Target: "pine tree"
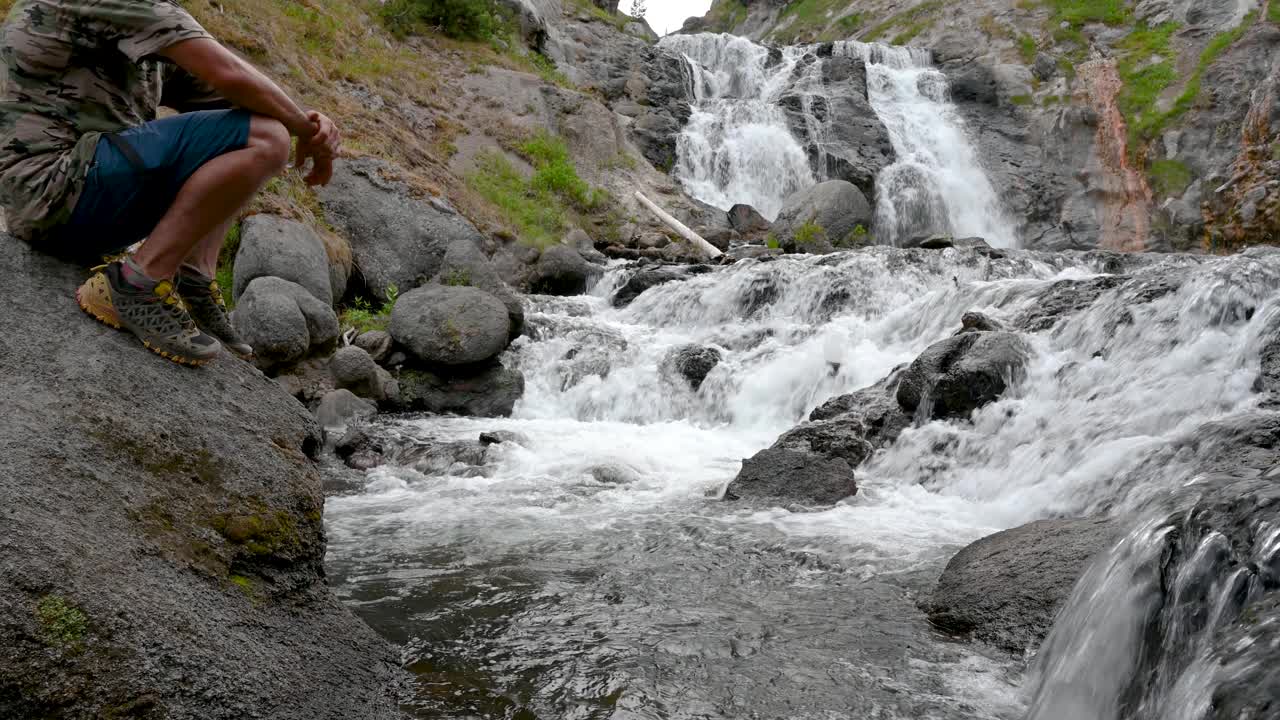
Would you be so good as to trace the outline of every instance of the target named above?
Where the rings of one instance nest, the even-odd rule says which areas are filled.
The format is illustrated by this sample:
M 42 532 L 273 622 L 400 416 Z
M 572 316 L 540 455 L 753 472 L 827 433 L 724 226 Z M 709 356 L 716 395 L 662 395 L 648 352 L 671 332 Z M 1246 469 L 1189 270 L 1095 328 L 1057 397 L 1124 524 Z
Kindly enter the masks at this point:
M 645 0 L 632 0 L 631 9 L 629 13 L 630 16 L 637 19 L 643 19 L 646 12 L 646 4 Z

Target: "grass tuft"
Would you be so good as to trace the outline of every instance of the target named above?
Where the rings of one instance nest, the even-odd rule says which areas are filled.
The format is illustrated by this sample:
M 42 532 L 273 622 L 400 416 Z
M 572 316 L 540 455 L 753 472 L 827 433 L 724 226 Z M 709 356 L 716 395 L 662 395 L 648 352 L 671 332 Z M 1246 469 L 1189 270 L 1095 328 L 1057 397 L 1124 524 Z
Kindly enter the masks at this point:
M 1175 159 L 1161 159 L 1151 163 L 1148 169 L 1148 173 L 1153 188 L 1160 196 L 1169 197 L 1180 196 L 1190 185 L 1193 179 L 1191 170 L 1183 163 Z
M 930 0 L 917 6 L 898 13 L 873 27 L 866 33 L 863 39 L 867 41 L 873 41 L 881 38 L 890 30 L 896 27 L 906 26 L 905 30 L 898 34 L 894 39 L 894 44 L 901 44 L 913 38 L 921 32 L 931 26 L 937 19 L 936 11 L 941 10 L 944 4 L 941 0 Z
M 35 615 L 41 637 L 46 644 L 66 650 L 73 650 L 80 647 L 88 628 L 88 618 L 84 613 L 59 595 L 47 595 L 40 600 L 35 609 Z

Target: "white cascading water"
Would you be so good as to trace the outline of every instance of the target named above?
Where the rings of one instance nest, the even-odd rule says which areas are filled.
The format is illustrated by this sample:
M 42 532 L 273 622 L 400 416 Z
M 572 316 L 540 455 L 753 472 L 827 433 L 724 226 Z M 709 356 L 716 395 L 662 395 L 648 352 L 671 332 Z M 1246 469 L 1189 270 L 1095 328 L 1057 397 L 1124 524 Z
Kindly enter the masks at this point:
M 959 237 L 981 237 L 996 247 L 1017 247 L 1017 235 L 1000 204 L 955 106 L 948 100 L 949 86 L 944 74 L 932 66 L 931 54 L 927 50 L 852 42 L 836 42 L 834 53 L 863 59 L 867 66 L 869 100 L 889 133 L 895 152 L 895 162 L 878 175 L 876 196 L 876 231 L 892 245 L 932 231 Z
M 784 53 L 780 62 L 770 66 L 770 50 L 739 37 L 674 35 L 664 39 L 663 46 L 686 57 L 691 76 L 693 112 L 677 143 L 677 163 L 673 172 L 693 197 L 726 210 L 736 203 L 750 204 L 768 219 L 774 219 L 787 196 L 815 183 L 805 152 L 789 131 L 784 115 L 777 102 L 783 92 L 799 54 L 792 49 Z
M 1133 271 L 1145 277 L 1186 276 L 1177 289 L 1145 302 L 1116 289 L 1030 339 L 1036 351 L 1024 382 L 966 422 L 932 422 L 910 430 L 858 471 L 859 495 L 817 512 L 715 500 L 741 464 L 830 397 L 870 385 L 958 328 L 963 312 L 979 309 L 1007 322 L 1037 308 L 1055 280 L 1099 277 L 1103 261 L 1086 255 L 1011 254 L 1001 260 L 955 249 L 927 255 L 879 247 L 850 254 L 743 263 L 649 290 L 624 309 L 612 309 L 606 296 L 626 278 L 622 268 L 611 269 L 592 298 L 534 299 L 530 332 L 507 358 L 526 373 L 528 389 L 512 419 L 403 419 L 395 432 L 450 441 L 473 440 L 481 431 L 510 430 L 518 439 L 492 448 L 481 466 L 377 468 L 359 481 L 357 491 L 329 500 L 330 568 L 339 590 L 374 625 L 406 645 L 406 662 L 421 680 L 415 707 L 426 717 L 696 718 L 749 715 L 814 720 L 849 717 L 1012 720 L 1028 712 L 1018 663 L 991 660 L 935 636 L 913 604 L 957 547 L 1000 529 L 1045 517 L 1122 513 L 1186 483 L 1192 470 L 1177 461 L 1121 487 L 1112 482 L 1203 423 L 1255 408 L 1260 347 L 1280 319 L 1280 255 L 1257 253 L 1217 260 L 1170 257 Z M 695 393 L 663 369 L 669 352 L 688 343 L 720 349 L 724 358 Z
M 789 194 L 825 178 L 814 178 L 804 150 L 791 133 L 778 101 L 787 92 L 799 92 L 810 135 L 821 139 L 826 124 L 841 122 L 839 116 L 817 120 L 810 111 L 812 97 L 826 92 L 821 80 L 821 62 L 801 66 L 801 60 L 816 49 L 812 46 L 782 48 L 770 64 L 770 50 L 735 35 L 669 35 L 661 45 L 686 57 L 693 80 L 693 115 L 678 139 L 675 175 L 693 197 L 725 210 L 737 203 L 753 204 L 766 218 L 773 219 Z M 859 58 L 867 64 L 869 101 L 890 135 L 897 160 L 877 177 L 875 237 L 883 244 L 898 244 L 917 236 L 939 233 L 963 237 L 979 236 L 998 247 L 1016 247 L 1018 239 L 979 160 L 956 108 L 949 102 L 947 78 L 931 64 L 929 52 L 920 49 L 843 41 L 834 45 L 834 53 Z

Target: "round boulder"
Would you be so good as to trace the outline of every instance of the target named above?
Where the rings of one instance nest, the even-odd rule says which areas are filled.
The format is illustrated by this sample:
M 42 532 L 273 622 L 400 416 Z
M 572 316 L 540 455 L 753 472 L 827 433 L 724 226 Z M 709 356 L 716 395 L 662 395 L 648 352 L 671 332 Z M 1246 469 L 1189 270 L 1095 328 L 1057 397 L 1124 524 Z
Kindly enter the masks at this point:
M 507 307 L 497 297 L 476 288 L 429 285 L 409 292 L 399 298 L 391 315 L 390 332 L 393 338 L 419 360 L 440 365 L 468 365 L 492 359 L 505 350 L 509 342 L 511 323 Z
M 366 351 L 376 363 L 381 363 L 388 359 L 392 351 L 393 343 L 390 334 L 384 331 L 375 330 L 366 332 L 358 336 L 354 341 L 354 345 Z
M 338 350 L 330 360 L 329 368 L 337 388 L 349 390 L 359 396 L 378 399 L 382 393 L 382 383 L 378 373 L 379 367 L 370 355 L 360 347 L 348 346 Z
M 563 245 L 557 245 L 545 250 L 534 267 L 529 283 L 531 293 L 560 296 L 582 295 L 602 274 L 602 270 L 588 261 L 576 249 Z
M 253 346 L 258 363 L 267 368 L 294 362 L 305 357 L 312 349 L 332 345 L 339 333 L 338 319 L 332 308 L 299 285 L 276 277 L 261 277 L 252 281 L 242 296 L 233 317 L 234 324 L 246 341 Z
M 303 287 L 316 298 L 330 304 L 337 300 L 332 285 L 331 270 L 323 241 L 312 228 L 297 222 L 272 215 L 261 214 L 248 217 L 242 222 L 240 246 L 235 257 L 233 275 L 233 296 L 239 299 L 252 281 L 260 277 L 274 276 L 293 282 Z
M 1092 557 L 1116 540 L 1118 530 L 1108 518 L 1075 520 L 1044 520 L 983 538 L 964 548 L 948 564 L 930 598 L 922 604 L 933 624 L 948 632 L 971 636 L 981 641 L 1016 652 L 1021 652 L 1040 643 L 1051 628 L 1056 616 Z
M 816 240 L 818 235 L 838 247 L 845 239 L 854 236 L 859 226 L 865 229 L 871 227 L 874 215 L 871 205 L 861 191 L 852 183 L 842 180 L 830 180 L 805 189 L 788 198 L 770 230 L 783 246 L 796 245 L 802 252 L 807 241 Z

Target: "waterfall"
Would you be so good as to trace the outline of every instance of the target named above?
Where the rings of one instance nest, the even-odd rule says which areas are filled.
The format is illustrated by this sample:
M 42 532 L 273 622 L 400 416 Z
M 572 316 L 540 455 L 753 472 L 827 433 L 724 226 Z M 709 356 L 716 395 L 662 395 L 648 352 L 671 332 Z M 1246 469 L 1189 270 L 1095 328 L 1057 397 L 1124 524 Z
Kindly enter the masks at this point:
M 663 46 L 686 57 L 692 79 L 693 110 L 690 119 L 677 141 L 677 162 L 674 173 L 693 197 L 726 210 L 736 203 L 751 204 L 768 219 L 774 219 L 787 196 L 815 182 L 805 153 L 788 129 L 782 109 L 776 104 L 800 55 L 794 49 L 772 57 L 770 51 L 743 38 L 727 35 L 674 35 L 663 40 Z
M 945 75 L 932 66 L 930 53 L 918 49 L 852 42 L 836 43 L 835 53 L 862 59 L 867 64 L 869 100 L 890 134 L 897 159 L 878 175 L 876 197 L 876 232 L 891 244 L 898 244 L 914 237 L 936 233 L 961 237 L 978 236 L 999 247 L 1016 247 L 1018 238 L 999 203 L 996 193 L 981 164 L 955 106 L 948 100 L 949 88 Z
M 726 210 L 735 203 L 751 204 L 772 220 L 789 195 L 827 177 L 815 177 L 804 149 L 793 135 L 779 101 L 788 93 L 799 92 L 802 120 L 816 147 L 816 166 L 827 167 L 823 140 L 830 127 L 843 119 L 815 112 L 815 100 L 830 99 L 821 79 L 822 60 L 816 57 L 816 45 L 771 50 L 734 35 L 670 35 L 660 44 L 687 59 L 692 79 L 693 114 L 677 141 L 677 162 L 673 172 L 693 197 Z M 921 49 L 852 42 L 834 43 L 833 54 L 857 58 L 866 64 L 870 105 L 888 131 L 897 159 L 876 178 L 876 236 L 883 244 L 898 244 L 919 236 L 938 233 L 982 237 L 995 246 L 1016 247 L 1017 235 L 1004 213 L 956 108 L 949 102 L 946 77 L 931 65 L 930 54 Z

